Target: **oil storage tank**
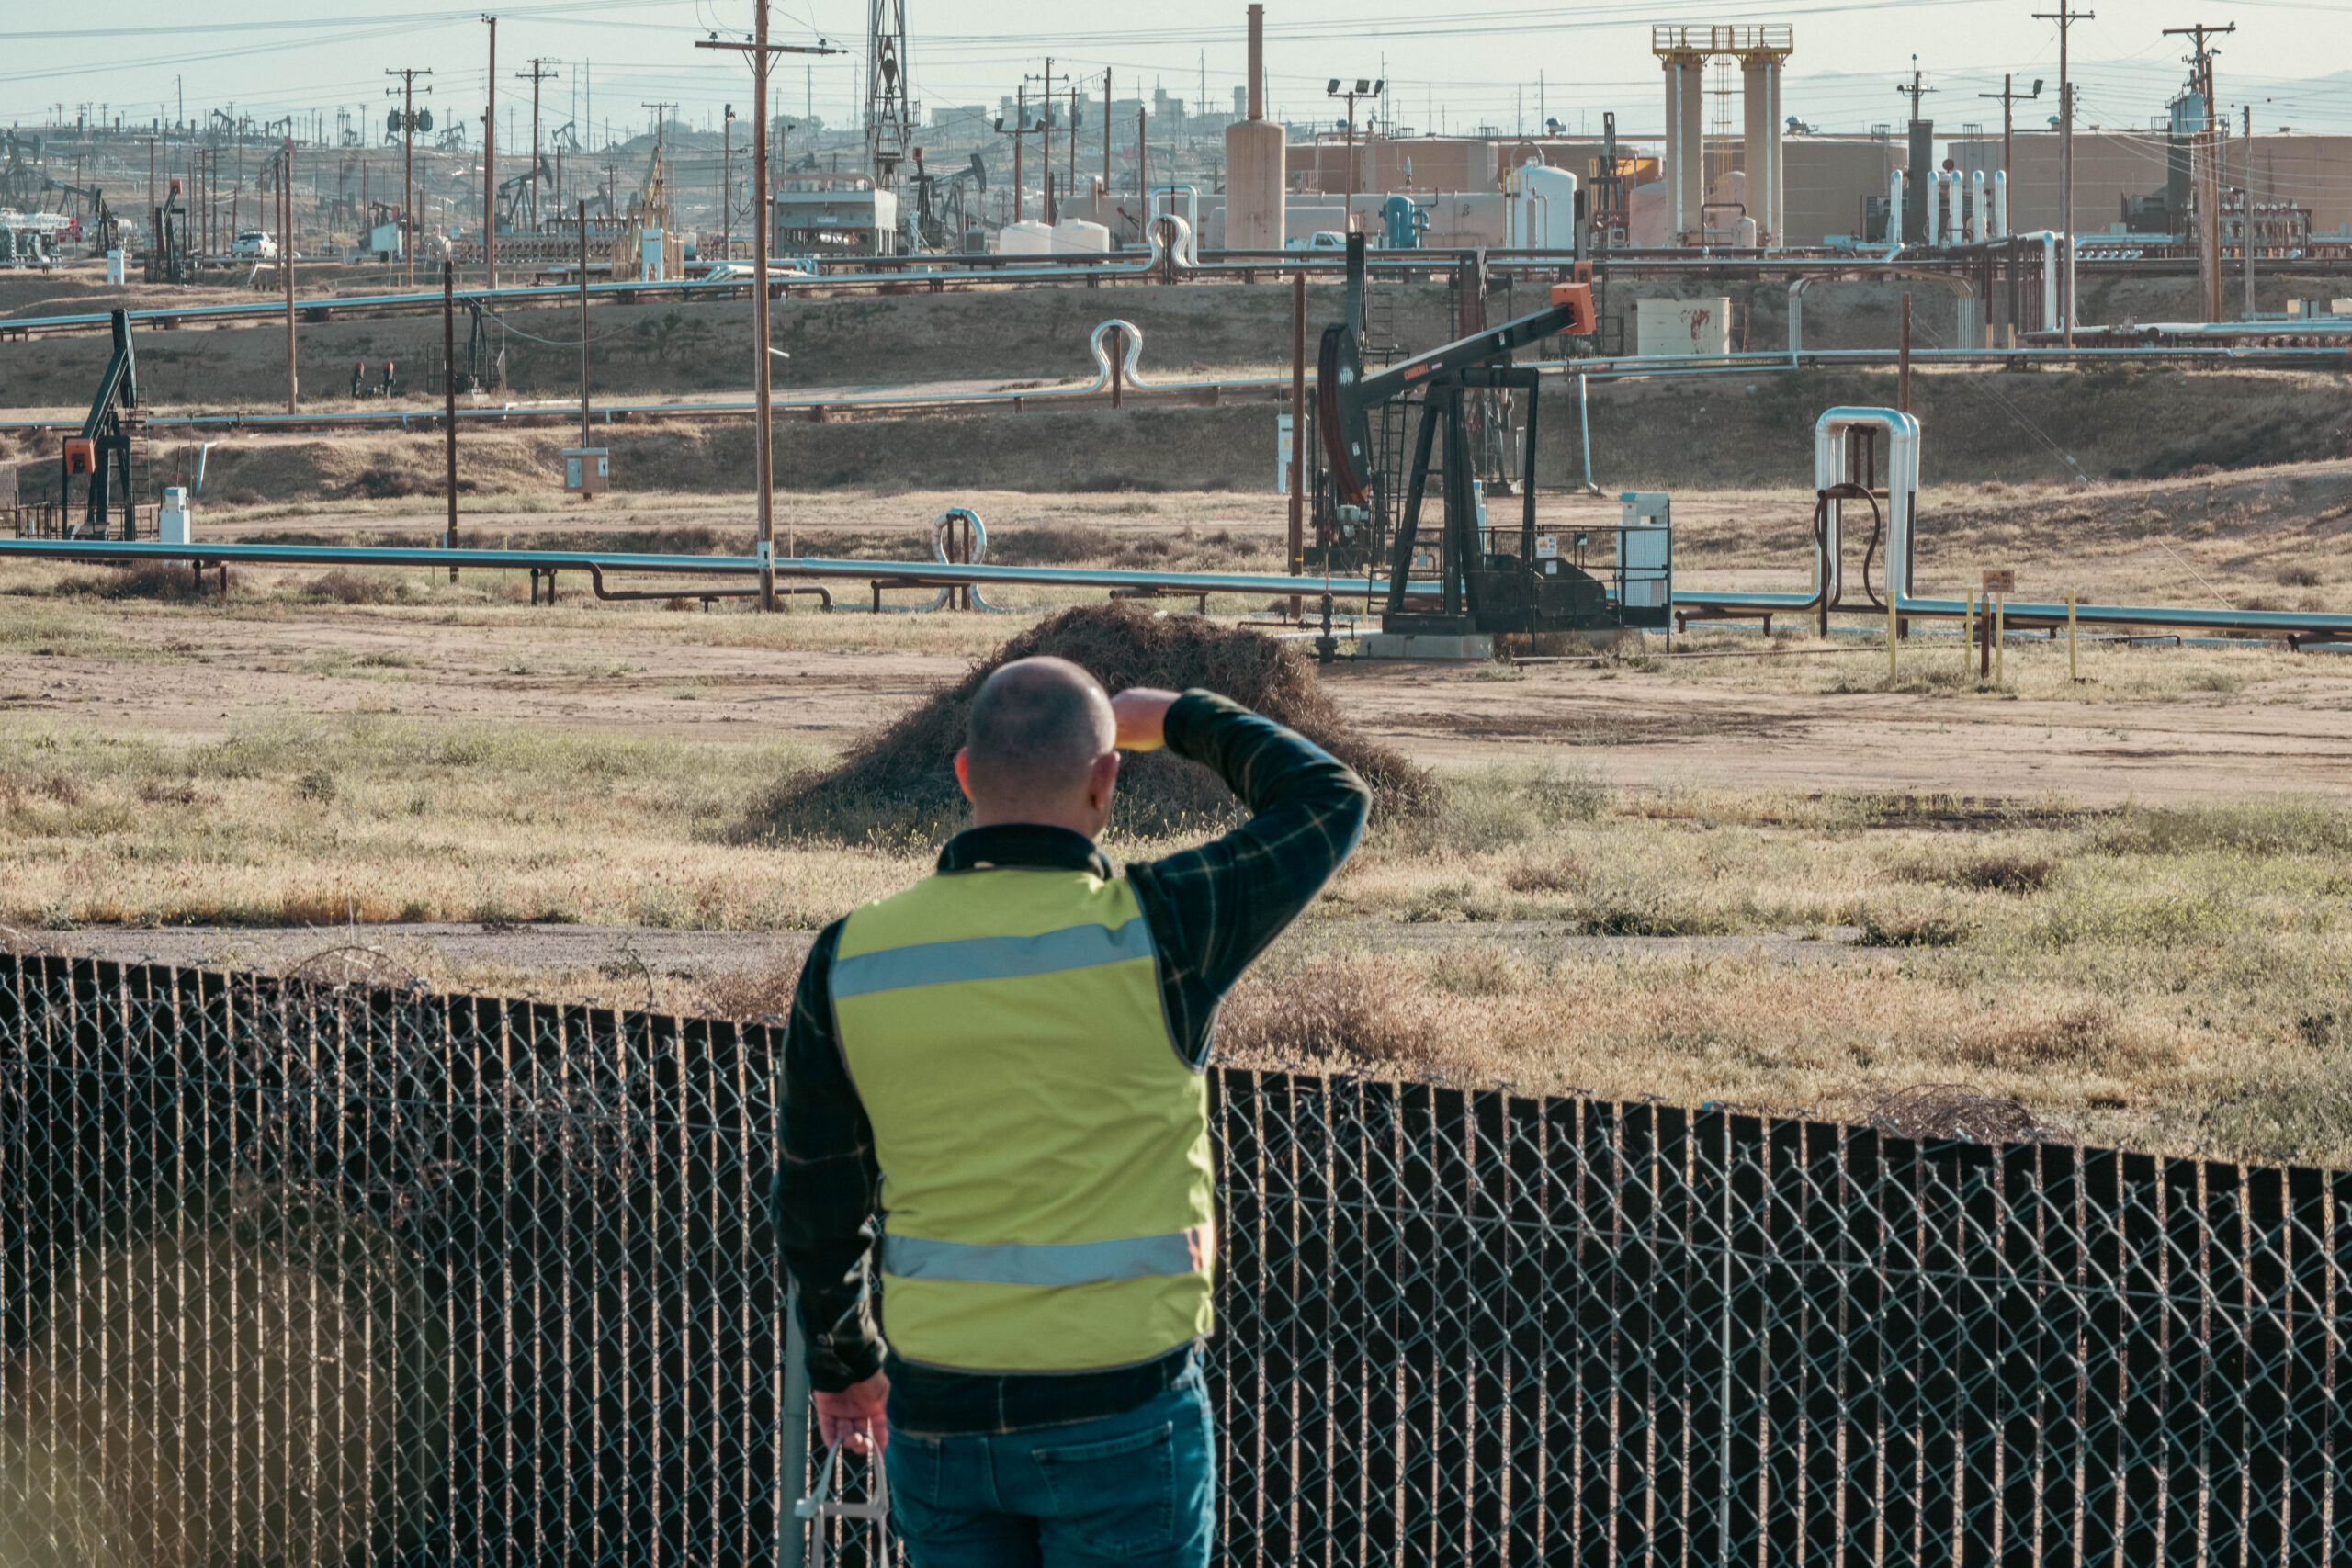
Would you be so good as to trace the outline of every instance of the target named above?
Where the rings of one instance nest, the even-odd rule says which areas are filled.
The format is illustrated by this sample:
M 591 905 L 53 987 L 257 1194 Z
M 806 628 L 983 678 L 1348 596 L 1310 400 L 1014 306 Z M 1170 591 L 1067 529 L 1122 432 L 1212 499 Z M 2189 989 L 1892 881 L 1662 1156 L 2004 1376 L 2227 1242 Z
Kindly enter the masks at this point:
M 1227 128 L 1226 247 L 1230 250 L 1281 251 L 1285 235 L 1284 128 L 1264 118 L 1263 6 L 1252 3 L 1248 9 L 1248 118 Z

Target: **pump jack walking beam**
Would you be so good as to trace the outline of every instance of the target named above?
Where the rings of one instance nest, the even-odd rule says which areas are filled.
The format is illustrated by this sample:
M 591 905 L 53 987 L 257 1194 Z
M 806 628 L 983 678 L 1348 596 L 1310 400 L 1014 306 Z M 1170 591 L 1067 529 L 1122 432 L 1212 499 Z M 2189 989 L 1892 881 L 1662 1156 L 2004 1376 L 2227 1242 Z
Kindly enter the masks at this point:
M 127 310 L 116 309 L 110 313 L 114 350 L 79 434 L 63 441 L 61 504 L 67 493 L 65 481 L 81 475 L 89 480 L 86 513 L 82 536 L 106 538 L 110 524 L 112 480 L 119 478 L 124 539 L 136 538 L 130 435 L 122 414 L 138 404 L 136 369 Z

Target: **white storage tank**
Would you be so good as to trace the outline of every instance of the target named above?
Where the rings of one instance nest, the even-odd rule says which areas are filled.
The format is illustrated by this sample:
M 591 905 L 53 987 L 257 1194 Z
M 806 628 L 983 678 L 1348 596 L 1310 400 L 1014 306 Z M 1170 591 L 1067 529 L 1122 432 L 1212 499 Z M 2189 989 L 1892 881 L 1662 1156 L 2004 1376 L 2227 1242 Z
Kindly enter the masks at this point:
M 1106 225 L 1082 219 L 1068 218 L 1060 220 L 1051 231 L 1051 249 L 1054 254 L 1105 254 L 1110 249 L 1110 231 Z
M 1576 246 L 1576 210 L 1578 182 L 1573 174 L 1531 160 L 1511 171 L 1507 186 L 1508 204 L 1506 248 L 1572 252 Z
M 1054 234 L 1051 227 L 1038 220 L 1023 220 L 1005 225 L 998 236 L 998 254 L 1007 255 L 1039 255 L 1050 254 L 1054 248 Z
M 1721 355 L 1730 353 L 1729 332 L 1730 302 L 1727 297 L 1684 299 L 1640 299 L 1636 305 L 1636 342 L 1634 351 L 1640 356 Z

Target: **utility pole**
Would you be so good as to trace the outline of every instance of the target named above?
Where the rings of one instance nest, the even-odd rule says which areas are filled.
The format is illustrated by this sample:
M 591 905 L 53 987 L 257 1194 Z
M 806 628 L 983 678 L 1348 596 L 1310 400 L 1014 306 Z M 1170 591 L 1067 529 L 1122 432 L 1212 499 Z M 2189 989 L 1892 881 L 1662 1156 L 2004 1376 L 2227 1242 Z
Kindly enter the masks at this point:
M 405 286 L 413 287 L 413 252 L 414 248 L 413 143 L 415 118 L 413 105 L 415 77 L 432 75 L 430 69 L 404 69 L 386 70 L 385 74 L 402 76 L 403 194 L 401 225 Z
M 774 561 L 773 468 L 773 425 L 769 292 L 770 207 L 771 190 L 768 158 L 768 76 L 773 56 L 779 54 L 829 54 L 844 52 L 820 42 L 815 46 L 785 46 L 769 43 L 769 0 L 755 0 L 755 31 L 750 41 L 697 40 L 696 48 L 739 50 L 749 53 L 753 73 L 753 118 L 759 132 L 754 143 L 754 274 L 755 441 L 760 606 L 767 614 L 777 609 Z M 797 526 L 793 531 L 786 553 L 797 556 Z
M 458 525 L 458 480 L 456 376 L 454 358 L 454 259 L 445 254 L 443 272 L 445 345 L 445 444 L 447 516 L 444 547 L 453 551 L 457 547 Z M 451 581 L 457 581 L 458 570 L 454 563 L 449 567 Z
M 1049 225 L 1057 220 L 1057 211 L 1053 196 L 1051 136 L 1055 93 L 1054 83 L 1057 79 L 1052 69 L 1053 62 L 1049 56 L 1045 62 L 1046 68 L 1040 90 L 1040 123 L 1035 129 L 1039 138 L 1039 159 L 1042 190 L 1042 220 Z M 1019 216 L 1020 197 L 1018 184 L 1019 143 L 1016 136 L 1016 220 Z
M 2243 319 L 2251 321 L 2256 314 L 2254 174 L 2251 122 L 2251 104 L 2245 106 L 2245 179 L 2243 198 L 2242 250 L 2245 295 Z
M 283 288 L 288 395 L 286 407 L 289 415 L 295 413 L 299 384 L 297 364 L 294 275 L 293 222 L 293 185 L 294 142 L 290 136 L 284 139 L 277 178 L 278 189 L 279 267 Z
M 732 211 L 731 179 L 731 128 L 735 116 L 729 102 L 725 106 L 722 125 L 722 164 L 720 212 L 722 223 L 722 245 L 720 258 L 722 262 L 731 262 L 731 231 Z
M 2075 106 L 2069 73 L 2069 33 L 2072 21 L 2095 19 L 2095 11 L 2075 12 L 2063 0 L 2059 13 L 2033 13 L 2034 19 L 2054 20 L 2059 24 L 2062 241 L 2060 297 L 2064 347 L 2073 348 L 2075 325 L 2075 223 L 2073 209 L 2073 165 L 2072 144 Z
M 589 242 L 584 197 L 578 200 L 577 217 L 580 249 L 580 271 L 578 298 L 581 343 L 581 446 L 584 449 L 590 446 L 591 397 L 588 289 Z
M 489 53 L 484 128 L 483 197 L 484 249 L 487 288 L 497 288 L 496 231 L 496 123 L 495 115 L 496 80 L 495 42 L 496 17 L 485 14 L 482 18 L 489 28 Z
M 2031 92 L 2020 95 L 2013 91 L 2013 76 L 2005 73 L 2003 89 L 1999 94 L 1983 93 L 1976 95 L 1981 98 L 2000 100 L 2004 105 L 2003 144 L 2004 153 L 2002 172 L 2014 179 L 2014 167 L 2012 160 L 2013 138 L 2013 105 L 2019 101 L 2030 101 L 2038 98 L 2043 84 L 2042 79 L 2036 78 Z
M 1102 187 L 1106 205 L 1112 185 L 1113 124 L 1112 106 L 1113 72 L 1106 67 L 1104 83 L 1103 128 L 1103 159 Z
M 1939 90 L 1923 83 L 1923 73 L 1914 54 L 1910 85 L 1897 85 L 1897 95 L 1908 97 L 1911 105 L 1906 130 L 1906 179 L 1903 214 L 1891 217 L 1891 224 L 1899 224 L 1899 231 L 1891 227 L 1891 236 L 1897 232 L 1905 243 L 1930 243 L 1935 224 L 1934 166 L 1931 123 L 1922 118 L 1922 99 L 1926 94 Z
M 540 90 L 542 82 L 555 78 L 557 73 L 544 69 L 548 62 L 545 58 L 535 57 L 530 61 L 531 72 L 515 73 L 518 80 L 529 80 L 533 85 L 532 142 L 530 174 L 531 224 L 535 232 L 538 227 L 540 204 L 539 175 L 540 132 Z
M 2220 167 L 2221 134 L 2214 93 L 2213 57 L 2218 51 L 2208 47 L 2209 38 L 2234 32 L 2233 23 L 2217 27 L 2201 24 L 2162 29 L 2164 36 L 2184 36 L 2193 39 L 2193 54 L 2186 59 L 2192 68 L 2191 79 L 2201 100 L 2200 117 L 2196 138 L 2195 186 L 2199 211 L 2198 238 L 2200 281 L 2205 321 L 2221 321 L 2222 291 L 2220 253 Z
M 1025 81 L 1016 88 L 1016 112 L 1013 137 L 1014 165 L 1013 174 L 1013 203 L 1012 220 L 1017 223 L 1023 220 L 1023 138 L 1026 115 Z

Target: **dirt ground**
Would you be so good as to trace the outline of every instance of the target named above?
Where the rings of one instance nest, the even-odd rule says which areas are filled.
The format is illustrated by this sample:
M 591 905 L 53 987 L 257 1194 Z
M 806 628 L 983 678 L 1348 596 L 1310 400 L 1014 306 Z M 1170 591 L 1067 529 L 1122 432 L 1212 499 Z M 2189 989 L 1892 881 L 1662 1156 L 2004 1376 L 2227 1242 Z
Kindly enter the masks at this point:
M 997 616 L 797 614 L 767 621 L 739 610 L 665 615 L 656 604 L 441 607 L 302 603 L 255 596 L 270 577 L 254 572 L 231 601 L 127 604 L 104 619 L 18 620 L 0 678 L 0 722 L 97 725 L 187 739 L 213 739 L 277 713 L 388 714 L 438 722 L 483 722 L 709 740 L 763 739 L 784 730 L 838 745 L 917 702 L 1010 630 Z M 2142 702 L 2087 688 L 2062 698 L 1833 688 L 1849 671 L 1863 687 L 1883 675 L 1883 654 L 1868 648 L 1781 661 L 1795 686 L 1764 690 L 1741 675 L 1761 661 L 1532 665 L 1500 677 L 1493 667 L 1342 661 L 1326 675 L 1355 724 L 1428 762 L 1455 767 L 1577 754 L 1622 786 L 1663 790 L 1697 785 L 2119 802 L 2228 798 L 2257 791 L 2352 795 L 2352 659 L 2143 648 L 2101 654 L 2159 679 L 2168 660 L 2228 658 L 2246 668 L 2222 685 Z M 1903 655 L 1915 670 L 1959 664 L 1959 648 L 1921 638 Z M 2007 657 L 2040 669 L 2064 660 L 2056 648 L 2016 646 Z M 1721 633 L 1702 647 L 1753 649 Z M 1140 519 L 1098 516 L 1105 532 Z

